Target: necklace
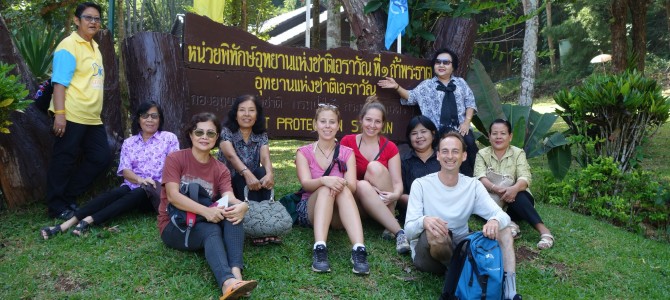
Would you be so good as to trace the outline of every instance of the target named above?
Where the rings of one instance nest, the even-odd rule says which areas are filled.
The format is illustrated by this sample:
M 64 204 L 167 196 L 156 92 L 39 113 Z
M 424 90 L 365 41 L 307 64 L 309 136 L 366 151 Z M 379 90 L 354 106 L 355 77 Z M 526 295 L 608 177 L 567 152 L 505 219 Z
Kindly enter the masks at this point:
M 330 150 L 328 155 L 326 155 L 324 151 L 321 149 L 317 141 L 316 144 L 316 145 L 318 149 L 323 155 L 325 158 L 330 159 L 331 154 L 332 155 L 334 148 Z

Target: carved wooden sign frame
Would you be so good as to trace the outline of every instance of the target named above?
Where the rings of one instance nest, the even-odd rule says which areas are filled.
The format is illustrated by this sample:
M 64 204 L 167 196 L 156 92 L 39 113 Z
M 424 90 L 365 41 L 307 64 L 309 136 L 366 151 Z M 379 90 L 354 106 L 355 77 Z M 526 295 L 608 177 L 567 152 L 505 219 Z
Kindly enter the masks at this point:
M 378 88 L 376 82 L 386 76 L 395 78 L 404 88 L 412 88 L 421 81 L 434 76 L 429 61 L 389 52 L 375 53 L 356 51 L 349 48 L 339 48 L 326 51 L 301 48 L 294 48 L 272 45 L 236 28 L 222 25 L 202 16 L 187 14 L 185 18 L 183 45 L 183 56 L 190 95 L 186 102 L 190 115 L 205 111 L 213 112 L 223 121 L 236 97 L 245 94 L 257 95 L 262 100 L 268 133 L 271 138 L 315 139 L 313 124 L 314 112 L 320 103 L 334 104 L 339 108 L 342 118 L 339 135 L 360 132 L 358 114 L 368 95 L 377 95 L 386 107 L 388 120 L 382 132 L 394 141 L 404 141 L 407 122 L 418 112 L 418 108 L 400 105 L 398 94 L 394 90 Z

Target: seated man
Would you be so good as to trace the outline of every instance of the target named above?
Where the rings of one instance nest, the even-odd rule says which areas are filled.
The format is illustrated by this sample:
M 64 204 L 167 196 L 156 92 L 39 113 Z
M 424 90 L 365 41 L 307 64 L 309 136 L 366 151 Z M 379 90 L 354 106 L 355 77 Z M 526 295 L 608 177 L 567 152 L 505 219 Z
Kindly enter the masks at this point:
M 457 133 L 448 133 L 440 140 L 437 157 L 441 167 L 440 171 L 425 176 L 414 181 L 410 191 L 405 227 L 405 231 L 410 242 L 414 265 L 420 270 L 437 274 L 444 274 L 448 265 L 455 246 L 469 234 L 468 219 L 472 214 L 476 214 L 487 220 L 482 230 L 487 238 L 498 240 L 502 251 L 505 276 L 504 299 L 522 299 L 516 292 L 515 269 L 515 257 L 511 232 L 509 228 L 510 218 L 490 197 L 483 185 L 476 179 L 459 174 L 459 168 L 467 155 L 463 138 Z

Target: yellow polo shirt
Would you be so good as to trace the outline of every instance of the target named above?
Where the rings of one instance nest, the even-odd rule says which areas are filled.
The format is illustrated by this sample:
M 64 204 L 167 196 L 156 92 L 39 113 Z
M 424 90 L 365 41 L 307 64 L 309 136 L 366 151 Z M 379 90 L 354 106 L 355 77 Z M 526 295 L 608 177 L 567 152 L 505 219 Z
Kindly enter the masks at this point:
M 72 122 L 87 125 L 102 125 L 101 114 L 103 104 L 104 84 L 104 73 L 102 56 L 95 41 L 88 42 L 79 36 L 77 32 L 74 32 L 59 43 L 54 53 L 52 82 L 61 84 L 66 87 L 65 100 L 66 119 Z M 53 101 L 48 109 L 54 112 Z

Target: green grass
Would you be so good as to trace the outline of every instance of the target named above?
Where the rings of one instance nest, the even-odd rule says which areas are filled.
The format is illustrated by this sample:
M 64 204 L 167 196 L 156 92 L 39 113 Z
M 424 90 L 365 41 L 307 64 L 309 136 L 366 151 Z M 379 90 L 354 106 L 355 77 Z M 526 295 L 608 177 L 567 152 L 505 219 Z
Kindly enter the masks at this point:
M 160 240 L 154 215 L 134 213 L 111 221 L 105 226 L 116 226 L 119 232 L 110 232 L 107 227 L 95 226 L 87 237 L 77 238 L 69 234 L 59 235 L 48 241 L 42 240 L 38 232 L 41 227 L 54 224 L 55 220 L 46 218 L 44 204 L 35 204 L 20 209 L 0 212 L 0 299 L 167 299 L 218 299 L 220 292 L 201 252 L 183 252 L 167 248 Z M 631 298 L 670 299 L 670 244 L 645 239 L 641 236 L 559 207 L 538 203 L 536 207 L 557 239 L 554 248 L 539 252 L 535 246 L 539 237 L 526 223 L 522 224 L 523 237 L 516 243 L 518 289 L 525 299 L 626 299 Z M 316 274 L 310 270 L 313 235 L 311 229 L 296 227 L 284 239 L 282 246 L 255 247 L 245 243 L 245 278 L 259 280 L 259 287 L 253 292 L 252 299 L 435 299 L 441 291 L 443 278 L 415 271 L 409 257 L 396 255 L 393 242 L 381 240 L 382 226 L 368 220 L 363 223 L 372 274 L 362 277 L 352 274 L 349 261 L 350 243 L 344 231 L 332 231 L 328 240 L 332 273 Z M 276 175 L 276 193 L 280 196 L 298 189 L 294 163 L 295 149 L 306 141 L 270 141 Z M 650 161 L 655 161 L 667 143 L 649 146 Z M 667 164 L 650 164 L 665 178 L 670 173 Z M 543 160 L 531 160 L 534 169 L 543 168 Z M 667 138 L 670 132 L 666 125 L 658 135 Z

